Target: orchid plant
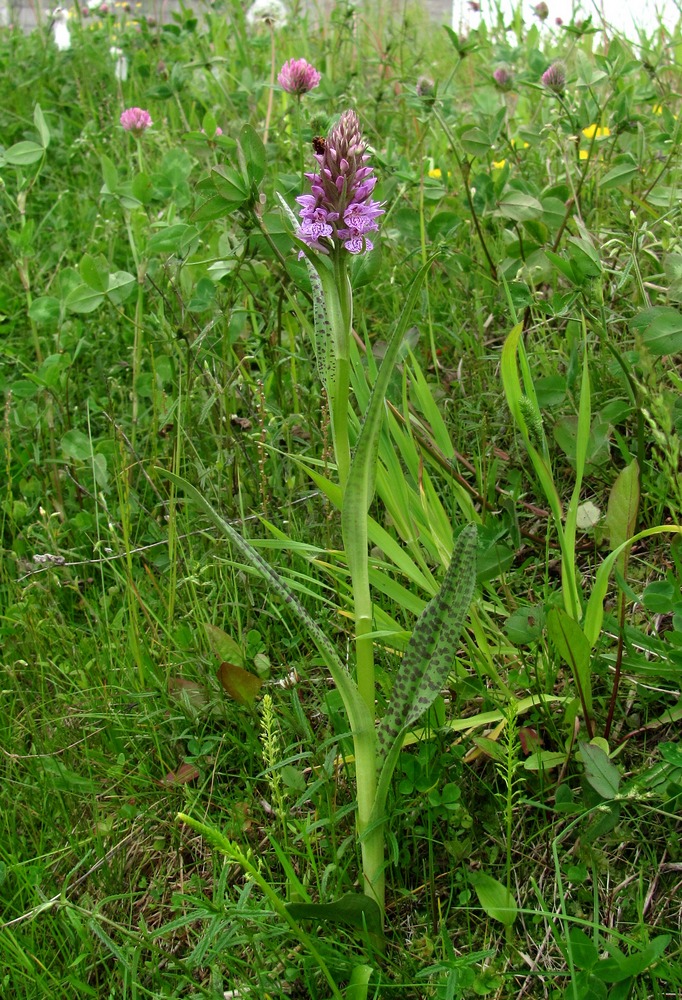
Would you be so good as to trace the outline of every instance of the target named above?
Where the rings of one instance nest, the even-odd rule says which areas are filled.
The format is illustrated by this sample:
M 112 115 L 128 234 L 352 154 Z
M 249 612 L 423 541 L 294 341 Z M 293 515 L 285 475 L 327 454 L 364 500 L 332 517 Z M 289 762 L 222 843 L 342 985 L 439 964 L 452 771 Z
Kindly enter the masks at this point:
M 405 736 L 434 702 L 452 669 L 460 631 L 472 597 L 475 579 L 476 530 L 469 525 L 460 532 L 441 589 L 422 612 L 398 669 L 390 701 L 380 718 L 377 714 L 373 637 L 373 615 L 368 548 L 368 510 L 373 497 L 377 450 L 388 384 L 430 260 L 425 263 L 412 282 L 398 323 L 390 339 L 354 443 L 351 439 L 351 396 L 353 300 L 349 266 L 353 256 L 372 252 L 371 234 L 377 232 L 384 207 L 372 197 L 376 182 L 356 112 L 347 110 L 324 138 L 314 140 L 317 171 L 306 174 L 312 190 L 298 197 L 299 220 L 282 199 L 283 206 L 293 226 L 300 256 L 307 260 L 315 305 L 315 351 L 318 369 L 330 406 L 332 436 L 340 494 L 342 537 L 351 580 L 355 631 L 355 671 L 349 671 L 331 642 L 273 567 L 189 484 L 170 473 L 165 474 L 195 499 L 293 612 L 317 646 L 343 701 L 353 738 L 357 805 L 357 827 L 362 856 L 363 888 L 382 923 L 385 903 L 385 831 L 387 795 Z

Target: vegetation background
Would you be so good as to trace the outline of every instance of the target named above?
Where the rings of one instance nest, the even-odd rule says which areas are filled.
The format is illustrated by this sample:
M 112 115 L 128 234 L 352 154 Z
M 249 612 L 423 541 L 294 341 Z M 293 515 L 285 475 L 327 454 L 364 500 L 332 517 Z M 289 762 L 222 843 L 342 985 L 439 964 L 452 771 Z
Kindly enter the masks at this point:
M 50 26 L 29 35 L 0 28 L 0 313 L 2 414 L 0 616 L 1 653 L 0 989 L 7 997 L 394 997 L 660 998 L 682 995 L 680 856 L 682 599 L 680 436 L 682 429 L 682 251 L 680 245 L 680 28 L 621 38 L 590 20 L 557 27 L 521 7 L 464 35 L 430 24 L 420 10 L 336 5 L 319 23 L 290 8 L 285 22 L 226 1 L 157 21 L 118 3 L 70 12 L 70 48 L 58 49 Z M 388 394 L 369 527 L 380 711 L 388 700 L 413 624 L 442 581 L 454 540 L 471 521 L 478 529 L 477 592 L 447 685 L 401 754 L 389 802 L 386 937 L 337 901 L 360 891 L 349 722 L 309 636 L 211 524 L 161 474 L 168 469 L 189 481 L 272 562 L 345 658 L 353 635 L 352 607 L 335 492 L 329 420 L 313 357 L 311 289 L 278 194 L 293 208 L 314 163 L 312 142 L 348 107 L 359 114 L 386 209 L 378 248 L 354 263 L 353 434 L 415 274 L 427 267 Z M 281 64 L 306 57 L 323 75 L 319 87 L 296 99 L 275 84 Z M 209 824 L 250 854 L 251 874 L 175 818 L 179 811 Z M 138 138 L 119 127 L 120 113 L 131 105 L 148 109 L 155 125 Z

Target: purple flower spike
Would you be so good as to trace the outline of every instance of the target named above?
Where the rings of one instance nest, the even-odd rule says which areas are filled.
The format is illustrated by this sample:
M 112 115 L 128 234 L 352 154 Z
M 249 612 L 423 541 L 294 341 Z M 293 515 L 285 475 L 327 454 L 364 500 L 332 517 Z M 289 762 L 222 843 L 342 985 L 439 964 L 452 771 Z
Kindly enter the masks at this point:
M 385 213 L 382 204 L 370 197 L 377 181 L 371 167 L 366 164 L 369 158 L 356 112 L 349 110 L 343 113 L 324 141 L 317 145 L 322 150 L 314 155 L 319 164 L 319 173 L 305 174 L 311 185 L 311 193 L 299 196 L 301 224 L 296 236 L 323 254 L 342 247 L 352 254 L 361 254 L 369 251 L 374 247 L 367 234 L 378 230 L 377 218 Z
M 318 86 L 322 75 L 310 64 L 304 59 L 291 59 L 282 66 L 278 76 L 278 83 L 285 91 L 298 96 L 305 94 Z
M 120 124 L 125 130 L 130 132 L 137 137 L 141 136 L 153 123 L 149 112 L 137 107 L 132 107 L 123 111 L 120 117 Z
M 565 69 L 561 63 L 553 63 L 542 75 L 542 82 L 545 87 L 557 94 L 561 94 L 565 91 L 566 81 Z

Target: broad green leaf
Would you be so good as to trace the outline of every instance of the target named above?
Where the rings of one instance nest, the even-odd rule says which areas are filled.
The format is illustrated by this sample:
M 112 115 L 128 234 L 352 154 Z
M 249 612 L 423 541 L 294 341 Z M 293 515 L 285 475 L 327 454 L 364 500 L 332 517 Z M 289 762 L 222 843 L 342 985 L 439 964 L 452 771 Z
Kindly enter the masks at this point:
M 678 302 L 682 302 L 682 253 L 674 252 L 666 255 L 663 260 L 665 274 L 668 284 L 668 297 L 671 301 Z
M 21 141 L 11 146 L 1 154 L 6 163 L 15 166 L 27 166 L 37 162 L 44 156 L 45 151 L 42 145 L 31 141 Z
M 460 137 L 462 147 L 468 155 L 483 158 L 487 156 L 491 148 L 491 142 L 488 133 L 479 128 L 474 127 L 465 130 Z
M 620 772 L 610 760 L 606 752 L 599 746 L 590 743 L 580 742 L 580 750 L 585 768 L 585 776 L 587 781 L 601 797 L 606 800 L 612 799 L 617 795 L 621 777 Z
M 671 580 L 654 581 L 645 588 L 642 597 L 642 603 L 646 609 L 656 614 L 667 614 L 672 612 L 674 606 L 680 599 L 679 585 L 674 584 Z
M 113 161 L 107 155 L 102 155 L 100 159 L 102 170 L 104 185 L 108 193 L 113 194 L 117 191 L 119 182 L 117 169 Z
M 197 229 L 193 226 L 187 224 L 180 223 L 157 230 L 147 241 L 146 252 L 150 254 L 159 253 L 173 253 L 179 256 L 183 256 L 198 235 Z
M 567 242 L 567 252 L 573 266 L 574 272 L 578 277 L 583 279 L 597 277 L 601 273 L 602 267 L 598 252 L 588 239 L 581 237 L 568 237 Z
M 257 695 L 263 684 L 263 680 L 234 663 L 223 662 L 218 669 L 217 676 L 222 686 L 231 697 L 240 704 L 250 708 L 255 706 Z
M 34 299 L 29 308 L 29 315 L 32 320 L 37 323 L 52 323 L 57 322 L 60 316 L 61 305 L 58 298 L 51 296 L 43 296 Z
M 620 472 L 610 491 L 606 519 L 610 537 L 610 546 L 613 551 L 634 535 L 640 498 L 639 475 L 639 466 L 637 460 L 634 460 Z M 623 552 L 618 561 L 620 570 L 624 573 L 624 566 L 627 552 Z
M 498 208 L 493 214 L 499 217 L 510 219 L 519 222 L 523 222 L 531 220 L 537 220 L 543 212 L 542 204 L 535 198 L 523 192 L 509 190 L 504 192 L 498 203 Z
M 254 185 L 258 186 L 264 177 L 266 166 L 266 154 L 262 139 L 251 125 L 245 123 L 240 130 L 238 148 L 243 175 L 248 186 Z
M 210 278 L 202 277 L 197 283 L 187 307 L 190 312 L 197 313 L 205 311 L 213 306 L 216 296 L 216 285 Z
M 377 736 L 380 749 L 387 752 L 418 719 L 426 712 L 442 689 L 452 669 L 459 637 L 473 594 L 475 579 L 477 531 L 474 525 L 468 525 L 461 533 L 455 543 L 451 562 L 439 593 L 429 602 L 416 624 L 396 677 L 389 706 L 379 728 Z
M 204 623 L 204 629 L 212 652 L 220 661 L 228 661 L 239 666 L 243 666 L 243 653 L 241 647 L 233 638 L 220 628 L 210 623 Z
M 39 103 L 34 106 L 34 113 L 33 120 L 40 137 L 41 143 L 44 149 L 48 148 L 50 141 L 50 132 Z
M 240 174 L 228 167 L 220 166 L 212 168 L 210 178 L 218 195 L 231 205 L 232 209 L 241 206 L 249 197 L 249 192 Z
M 287 910 L 297 920 L 306 919 L 335 924 L 342 923 L 380 936 L 383 935 L 381 910 L 377 902 L 368 896 L 363 894 L 349 892 L 337 900 L 327 904 L 299 903 L 293 903 L 287 904 Z
M 545 250 L 545 255 L 552 265 L 553 264 L 567 280 L 574 284 L 580 284 L 580 278 L 576 274 L 572 266 L 571 262 L 567 260 L 562 256 L 550 250 Z
M 630 322 L 630 327 L 641 336 L 642 341 L 651 354 L 658 357 L 670 354 L 675 354 L 682 351 L 682 312 L 670 306 L 654 306 L 638 313 Z
M 107 261 L 101 255 L 96 258 L 89 254 L 85 254 L 79 265 L 79 272 L 82 279 L 89 288 L 98 293 L 103 293 L 107 292 L 109 285 L 109 269 Z
M 64 434 L 60 442 L 62 450 L 68 459 L 74 459 L 84 461 L 90 459 L 92 455 L 92 445 L 90 440 L 86 434 L 75 428 L 73 428 Z
M 224 218 L 230 214 L 238 204 L 219 195 L 214 195 L 201 203 L 191 216 L 194 221 L 201 222 Z
M 129 187 L 121 190 L 121 194 L 130 194 L 138 205 L 149 205 L 152 199 L 154 192 L 154 186 L 151 177 L 144 173 L 137 173 L 130 182 Z
M 580 969 L 587 970 L 592 968 L 599 960 L 599 953 L 593 941 L 579 928 L 572 928 L 569 934 L 568 942 L 566 948 L 571 953 L 574 964 Z
M 547 615 L 547 628 L 549 637 L 561 657 L 570 668 L 585 711 L 591 716 L 592 705 L 590 661 L 591 657 L 591 647 L 580 625 L 562 608 L 552 608 Z
M 507 927 L 512 927 L 517 915 L 517 904 L 513 896 L 506 886 L 497 880 L 481 872 L 468 872 L 468 878 L 474 888 L 480 904 L 484 911 L 490 918 L 500 922 Z
M 626 186 L 633 178 L 639 174 L 639 167 L 634 163 L 625 162 L 616 165 L 603 176 L 599 181 L 599 186 L 602 191 L 617 187 Z
M 109 274 L 109 283 L 107 293 L 108 299 L 115 305 L 121 305 L 130 295 L 133 291 L 137 283 L 135 277 L 128 272 L 122 271 L 117 271 Z
M 566 763 L 566 753 L 550 751 L 537 751 L 528 758 L 524 763 L 524 769 L 535 772 L 561 767 Z
M 76 287 L 70 292 L 66 298 L 65 303 L 67 309 L 73 312 L 85 314 L 92 312 L 100 306 L 105 298 L 104 294 L 97 292 L 84 283 Z
M 566 215 L 566 206 L 564 202 L 557 198 L 553 197 L 546 197 L 541 200 L 542 208 L 542 214 L 541 219 L 552 231 L 556 231 L 562 224 Z
M 603 1000 L 607 1000 L 607 991 L 603 982 L 597 978 L 592 971 L 580 971 L 575 976 L 572 982 L 566 986 L 561 996 L 563 1000 Z
M 611 957 L 601 960 L 593 971 L 595 976 L 607 983 L 617 983 L 635 976 L 640 975 L 648 969 L 663 955 L 672 938 L 668 934 L 655 936 L 641 951 L 636 951 L 627 956 L 622 953 L 613 944 L 608 946 Z
M 208 138 L 214 138 L 217 127 L 217 121 L 214 115 L 209 111 L 204 114 L 202 121 L 202 129 Z

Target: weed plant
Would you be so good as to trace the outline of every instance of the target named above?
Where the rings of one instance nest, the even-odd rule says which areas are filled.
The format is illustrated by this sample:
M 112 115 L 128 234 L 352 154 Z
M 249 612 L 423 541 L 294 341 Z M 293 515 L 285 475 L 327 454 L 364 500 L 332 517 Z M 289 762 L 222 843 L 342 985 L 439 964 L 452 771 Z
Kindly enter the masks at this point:
M 518 10 L 459 36 L 411 7 L 334 5 L 309 11 L 220 1 L 157 20 L 121 4 L 70 10 L 71 48 L 58 50 L 48 23 L 29 35 L 0 27 L 0 385 L 3 394 L 0 475 L 0 761 L 0 992 L 4 997 L 521 998 L 620 1000 L 680 996 L 682 561 L 682 369 L 681 30 L 627 38 L 595 17 L 556 27 Z M 437 698 L 404 736 L 382 816 L 356 831 L 356 742 L 339 687 L 303 621 L 312 621 L 354 678 L 357 560 L 343 519 L 344 485 L 384 357 L 397 353 L 379 413 L 370 505 L 363 517 L 371 608 L 361 636 L 373 659 L 376 717 L 386 716 L 418 616 L 439 592 L 458 539 L 477 529 L 476 594 Z M 384 211 L 373 250 L 348 260 L 353 300 L 346 407 L 320 388 L 319 299 L 291 219 L 322 140 L 348 108 L 360 118 Z M 363 897 L 362 852 L 378 825 L 385 840 L 385 925 Z M 319 86 L 292 95 L 276 82 L 288 59 L 305 59 L 320 72 Z M 119 116 L 133 106 L 149 111 L 152 127 L 127 132 Z M 282 587 L 268 588 L 251 553 L 276 570 Z M 338 463 L 342 414 L 347 455 Z M 230 545 L 222 521 L 246 542 Z

